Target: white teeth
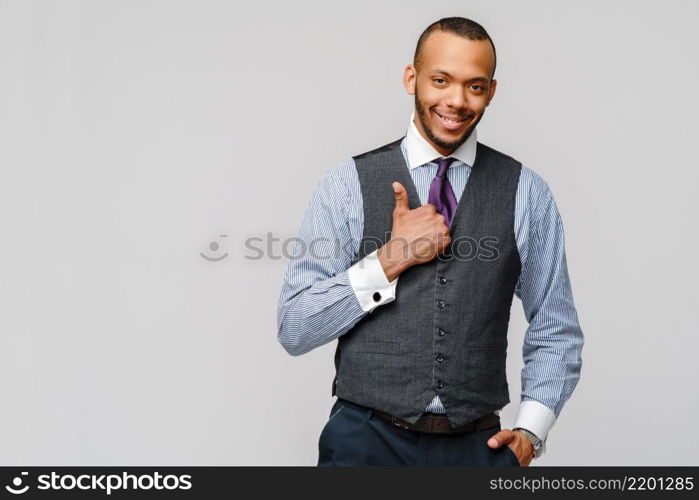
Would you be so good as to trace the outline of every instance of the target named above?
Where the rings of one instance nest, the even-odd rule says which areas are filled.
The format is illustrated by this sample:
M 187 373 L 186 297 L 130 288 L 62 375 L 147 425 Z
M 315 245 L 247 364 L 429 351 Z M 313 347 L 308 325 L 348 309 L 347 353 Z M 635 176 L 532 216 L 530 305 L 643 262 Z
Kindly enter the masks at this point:
M 455 124 L 456 123 L 460 123 L 459 121 L 451 120 L 447 118 L 440 115 L 439 115 L 441 118 L 449 123 Z

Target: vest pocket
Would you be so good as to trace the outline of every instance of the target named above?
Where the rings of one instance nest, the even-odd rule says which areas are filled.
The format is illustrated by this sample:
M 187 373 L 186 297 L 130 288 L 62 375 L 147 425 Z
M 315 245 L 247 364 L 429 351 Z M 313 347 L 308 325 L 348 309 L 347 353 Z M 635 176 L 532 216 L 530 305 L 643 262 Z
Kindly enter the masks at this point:
M 354 352 L 377 353 L 381 354 L 400 355 L 404 353 L 404 344 L 396 341 L 385 341 L 363 340 L 354 344 L 351 349 Z
M 481 346 L 479 347 L 473 347 L 469 349 L 469 358 L 476 360 L 497 360 L 506 358 L 507 353 L 506 346 Z
M 509 400 L 509 393 L 506 372 L 506 349 L 502 346 L 482 346 L 475 348 L 470 348 L 464 355 L 464 377 L 462 382 L 470 404 L 477 408 L 489 410 L 500 407 Z

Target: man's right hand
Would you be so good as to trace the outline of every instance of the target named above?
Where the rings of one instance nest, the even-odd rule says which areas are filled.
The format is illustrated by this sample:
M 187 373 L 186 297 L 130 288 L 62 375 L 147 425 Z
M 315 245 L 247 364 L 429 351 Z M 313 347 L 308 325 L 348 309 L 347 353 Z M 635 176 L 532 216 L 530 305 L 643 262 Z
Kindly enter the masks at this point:
M 449 230 L 444 216 L 437 211 L 435 205 L 427 204 L 411 210 L 408 203 L 408 195 L 404 186 L 398 182 L 393 182 L 395 202 L 390 240 L 378 250 L 377 255 L 387 277 L 390 282 L 406 269 L 414 265 L 431 261 L 441 254 L 451 241 Z

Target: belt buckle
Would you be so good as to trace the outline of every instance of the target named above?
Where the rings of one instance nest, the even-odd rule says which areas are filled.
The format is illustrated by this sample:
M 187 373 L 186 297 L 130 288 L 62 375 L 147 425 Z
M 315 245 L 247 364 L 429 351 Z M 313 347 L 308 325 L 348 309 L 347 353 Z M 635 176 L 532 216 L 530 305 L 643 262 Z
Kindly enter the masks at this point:
M 407 427 L 397 422 L 397 418 L 395 415 L 391 415 L 391 423 L 396 426 L 406 429 L 409 429 L 409 427 Z

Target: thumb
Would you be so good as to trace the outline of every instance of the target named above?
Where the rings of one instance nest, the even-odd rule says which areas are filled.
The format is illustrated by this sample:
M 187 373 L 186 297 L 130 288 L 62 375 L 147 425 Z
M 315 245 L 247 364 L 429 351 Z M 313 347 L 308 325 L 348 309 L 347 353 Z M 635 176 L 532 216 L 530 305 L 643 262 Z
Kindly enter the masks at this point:
M 395 197 L 395 207 L 394 211 L 405 211 L 409 210 L 408 197 L 407 192 L 404 186 L 400 183 L 396 181 L 391 184 L 393 188 Z
M 503 429 L 488 439 L 487 444 L 492 448 L 499 448 L 502 444 L 506 444 L 513 440 L 514 435 L 512 431 L 508 429 Z

